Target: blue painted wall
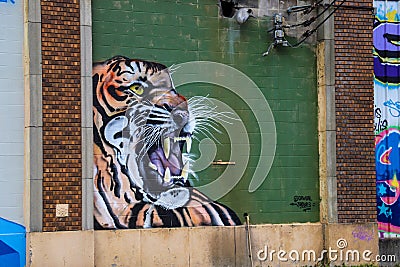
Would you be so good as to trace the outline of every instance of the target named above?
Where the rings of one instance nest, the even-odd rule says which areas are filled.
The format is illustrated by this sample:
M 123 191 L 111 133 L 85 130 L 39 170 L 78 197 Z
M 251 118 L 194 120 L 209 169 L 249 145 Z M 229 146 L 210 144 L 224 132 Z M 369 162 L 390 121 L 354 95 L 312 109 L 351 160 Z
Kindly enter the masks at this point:
M 26 231 L 25 227 L 16 223 L 0 218 L 0 267 L 14 267 L 25 266 L 26 258 Z

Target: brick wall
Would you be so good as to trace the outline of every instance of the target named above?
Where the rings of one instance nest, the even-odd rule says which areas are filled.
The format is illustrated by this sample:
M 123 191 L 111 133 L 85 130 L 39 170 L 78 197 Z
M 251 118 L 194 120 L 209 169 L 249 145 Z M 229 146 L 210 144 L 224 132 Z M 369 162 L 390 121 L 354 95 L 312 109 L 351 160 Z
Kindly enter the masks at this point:
M 49 1 L 41 0 L 42 25 L 43 103 L 43 231 L 74 230 L 81 230 L 82 199 L 81 194 L 81 136 L 80 58 L 80 13 L 79 0 Z M 69 204 L 69 217 L 55 218 L 55 206 L 59 204 Z
M 341 223 L 376 221 L 376 201 L 374 155 L 373 108 L 374 99 L 373 80 L 372 44 L 373 22 L 373 12 L 369 10 L 341 8 L 335 14 L 335 71 L 337 146 L 337 174 L 338 218 Z M 354 1 L 346 1 L 346 5 L 372 7 L 372 0 Z

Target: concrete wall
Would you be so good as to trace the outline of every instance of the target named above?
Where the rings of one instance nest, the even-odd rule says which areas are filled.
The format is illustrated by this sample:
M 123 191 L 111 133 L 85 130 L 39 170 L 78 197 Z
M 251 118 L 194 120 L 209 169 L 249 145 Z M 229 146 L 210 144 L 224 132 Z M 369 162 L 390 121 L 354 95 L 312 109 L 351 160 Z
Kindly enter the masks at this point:
M 237 227 L 206 227 L 104 231 L 62 232 L 44 233 L 31 233 L 28 237 L 29 257 L 28 261 L 30 266 L 150 266 L 251 266 L 249 257 L 246 226 Z M 358 250 L 361 256 L 366 249 L 371 251 L 370 259 L 378 255 L 378 247 L 377 228 L 375 224 L 335 224 L 325 225 L 317 223 L 301 224 L 265 225 L 250 226 L 250 234 L 252 257 L 254 266 L 273 266 L 314 265 L 313 256 L 308 262 L 308 254 L 310 250 L 315 251 L 316 259 L 320 257 L 322 250 L 331 248 L 332 256 L 338 255 L 338 260 L 334 264 L 355 264 L 368 263 L 364 261 L 345 261 L 345 256 L 348 250 Z M 299 252 L 299 261 L 290 261 L 297 256 L 295 251 Z M 278 250 L 286 251 L 281 253 L 282 262 L 278 258 Z M 340 261 L 341 250 L 344 260 Z M 302 262 L 303 252 L 306 260 Z M 267 249 L 267 258 L 265 253 Z
M 387 254 L 388 255 L 394 255 L 397 260 L 397 265 L 400 260 L 400 239 L 396 238 L 388 238 L 384 239 L 380 239 L 379 242 L 379 250 L 383 256 L 384 254 L 386 258 L 387 260 L 388 258 Z M 396 266 L 396 262 L 387 262 L 386 261 L 385 266 Z
M 23 5 L 22 1 L 9 1 L 0 1 L 0 106 L 0 208 L 0 217 L 22 224 L 23 220 L 24 164 L 24 91 L 23 60 L 22 56 L 23 50 Z
M 71 231 L 69 232 L 59 232 L 49 233 L 43 232 L 29 233 L 27 236 L 27 266 L 80 266 L 84 267 L 89 266 L 94 266 L 94 252 L 93 231 Z

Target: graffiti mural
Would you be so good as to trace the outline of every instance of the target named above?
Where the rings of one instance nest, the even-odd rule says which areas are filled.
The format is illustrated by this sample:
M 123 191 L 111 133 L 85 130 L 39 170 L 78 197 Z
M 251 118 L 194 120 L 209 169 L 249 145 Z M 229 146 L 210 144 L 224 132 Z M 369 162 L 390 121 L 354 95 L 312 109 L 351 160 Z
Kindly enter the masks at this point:
M 248 22 L 245 28 L 229 19 L 222 19 L 218 14 L 218 8 L 213 1 L 199 1 L 194 6 L 192 1 L 159 1 L 137 0 L 117 1 L 100 0 L 92 2 L 92 57 L 96 63 L 120 55 L 161 63 L 170 67 L 175 87 L 180 94 L 186 96 L 191 116 L 205 116 L 204 109 L 230 113 L 230 118 L 227 122 L 219 121 L 213 125 L 201 125 L 198 119 L 190 142 L 192 152 L 186 153 L 187 141 L 181 141 L 183 153 L 176 157 L 182 165 L 189 157 L 189 183 L 181 188 L 194 188 L 211 199 L 227 205 L 241 218 L 244 213 L 248 213 L 252 224 L 300 222 L 318 222 L 320 218 L 319 207 L 318 124 L 317 71 L 314 44 L 305 45 L 299 50 L 284 49 L 271 56 L 274 64 L 262 64 L 263 59 L 255 51 L 265 46 L 266 35 L 259 34 L 264 23 L 269 23 L 271 19 L 264 17 Z M 167 166 L 171 176 L 181 176 L 183 166 L 171 167 L 171 163 L 156 159 L 157 155 L 162 157 L 164 138 L 158 140 L 160 149 L 153 156 L 151 166 L 156 165 L 160 178 L 150 173 L 143 178 L 143 173 L 153 170 L 145 167 L 138 168 L 129 167 L 130 174 L 122 164 L 124 155 L 128 163 L 138 155 L 133 153 L 135 146 L 118 149 L 117 138 L 123 140 L 125 145 L 131 132 L 120 138 L 100 135 L 102 142 L 108 143 L 107 149 L 111 149 L 115 162 L 119 156 L 120 162 L 113 163 L 123 178 L 139 189 L 137 196 L 131 197 L 130 185 L 114 183 L 115 197 L 102 192 L 96 194 L 98 210 L 98 218 L 109 218 L 100 225 L 111 222 L 110 229 L 114 223 L 113 213 L 108 213 L 109 209 L 120 215 L 126 210 L 116 211 L 118 205 L 107 206 L 107 202 L 127 203 L 124 195 L 127 191 L 127 199 L 139 202 L 134 212 L 141 213 L 140 206 L 150 202 L 141 201 L 149 194 L 159 203 L 167 200 L 168 189 L 162 183 Z M 187 197 L 185 190 L 179 190 L 179 198 L 173 198 L 174 207 L 178 210 Z M 126 113 L 121 121 L 113 120 L 107 127 L 114 125 L 124 126 L 133 115 Z M 310 201 L 294 201 L 294 196 L 310 196 L 313 200 L 309 209 Z M 170 141 L 170 159 L 175 158 L 172 146 L 177 145 L 172 137 Z M 172 178 L 179 184 L 185 181 L 180 178 Z M 182 12 L 166 12 L 162 10 L 182 10 Z M 119 97 L 123 93 L 115 91 L 115 97 Z M 171 209 L 159 210 L 162 215 Z M 293 71 L 276 71 L 279 69 L 289 69 Z M 121 226 L 132 227 L 125 222 Z M 152 195 L 161 195 L 158 200 Z
M 26 260 L 25 261 L 26 253 L 26 230 L 24 226 L 18 224 L 4 219 L 0 217 L 0 266 L 15 266 L 13 267 L 25 266 Z
M 15 4 L 15 0 L 0 0 L 0 3 L 8 3 Z
M 381 232 L 400 233 L 400 217 L 395 215 L 400 214 L 400 203 L 399 199 L 400 193 L 400 188 L 398 180 L 400 173 L 400 163 L 399 159 L 400 155 L 400 131 L 396 129 L 392 128 L 382 132 L 375 137 L 376 157 L 377 192 L 378 219 Z
M 374 24 L 374 34 L 373 38 L 374 52 L 374 107 L 375 151 L 376 175 L 377 201 L 377 210 L 378 226 L 381 238 L 390 237 L 400 237 L 400 188 L 398 180 L 400 176 L 400 119 L 400 26 L 399 1 L 373 1 L 377 11 Z
M 177 92 L 172 81 L 169 69 L 162 64 L 116 56 L 106 61 L 93 64 L 94 124 L 94 199 L 95 203 L 94 216 L 96 229 L 171 227 L 209 225 L 237 225 L 241 222 L 232 210 L 220 203 L 213 201 L 190 185 L 188 177 L 191 173 L 192 158 L 191 153 L 192 141 L 197 129 L 207 127 L 207 121 L 201 116 L 205 114 L 212 117 L 211 109 L 202 97 L 187 99 Z

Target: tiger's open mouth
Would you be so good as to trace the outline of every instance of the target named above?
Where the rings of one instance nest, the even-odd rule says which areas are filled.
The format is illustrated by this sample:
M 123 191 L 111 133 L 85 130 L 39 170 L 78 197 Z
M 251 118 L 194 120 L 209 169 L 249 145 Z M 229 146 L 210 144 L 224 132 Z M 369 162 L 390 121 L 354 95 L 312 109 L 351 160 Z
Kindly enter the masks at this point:
M 188 177 L 190 169 L 190 162 L 183 156 L 187 153 L 190 153 L 192 144 L 192 135 L 186 132 L 182 132 L 177 136 L 170 135 L 162 137 L 148 151 L 149 162 L 148 166 L 151 170 L 153 176 L 156 176 L 157 184 L 163 187 L 184 186 L 189 186 Z

